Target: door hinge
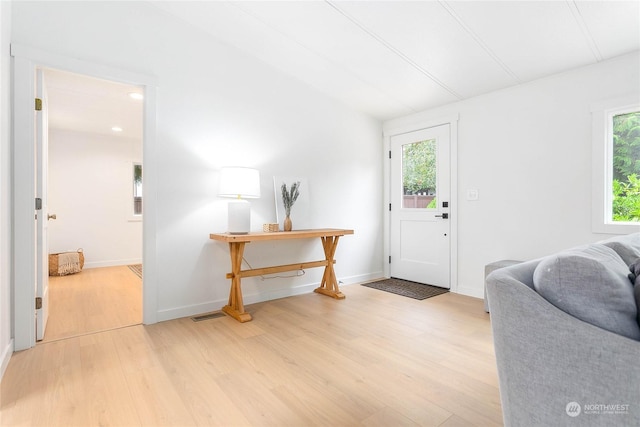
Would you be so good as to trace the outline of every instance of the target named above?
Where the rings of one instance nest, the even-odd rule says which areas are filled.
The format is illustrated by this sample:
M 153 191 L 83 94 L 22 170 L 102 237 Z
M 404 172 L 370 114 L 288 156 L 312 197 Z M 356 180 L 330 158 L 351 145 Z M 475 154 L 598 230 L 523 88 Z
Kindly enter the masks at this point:
M 390 149 L 389 154 L 389 159 L 393 158 L 392 157 L 392 153 Z
M 35 110 L 38 111 L 42 111 L 42 99 L 38 98 L 35 98 Z
M 390 265 L 391 261 L 391 256 L 389 256 L 388 262 Z
M 38 309 L 42 309 L 42 298 L 40 297 L 36 297 L 35 300 L 35 306 L 36 310 Z
M 392 210 L 391 203 L 389 203 L 389 211 L 391 211 Z

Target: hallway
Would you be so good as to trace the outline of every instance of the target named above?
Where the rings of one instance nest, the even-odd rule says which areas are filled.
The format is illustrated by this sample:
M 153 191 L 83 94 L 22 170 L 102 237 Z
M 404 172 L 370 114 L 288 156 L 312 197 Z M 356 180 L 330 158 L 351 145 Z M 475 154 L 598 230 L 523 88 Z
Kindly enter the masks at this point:
M 142 280 L 127 266 L 106 267 L 86 269 L 79 273 L 60 277 L 50 277 L 49 318 L 42 343 L 83 335 L 142 323 Z

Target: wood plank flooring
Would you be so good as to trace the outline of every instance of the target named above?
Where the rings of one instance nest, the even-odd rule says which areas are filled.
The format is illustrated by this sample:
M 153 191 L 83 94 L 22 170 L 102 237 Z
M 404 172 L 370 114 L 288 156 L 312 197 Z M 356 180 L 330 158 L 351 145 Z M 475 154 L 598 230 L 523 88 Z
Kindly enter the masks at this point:
M 501 426 L 502 420 L 489 318 L 481 300 L 450 293 L 419 301 L 357 285 L 343 286 L 347 299 L 339 301 L 313 293 L 246 306 L 255 320 L 242 324 L 226 316 L 199 322 L 186 318 L 145 326 L 140 325 L 46 343 L 13 355 L 0 387 L 0 424 L 4 426 L 362 426 Z
M 85 334 L 139 324 L 142 320 L 142 280 L 126 266 L 107 267 L 86 269 L 77 274 L 57 277 L 49 277 L 49 302 L 50 312 L 43 342 L 52 341 Z

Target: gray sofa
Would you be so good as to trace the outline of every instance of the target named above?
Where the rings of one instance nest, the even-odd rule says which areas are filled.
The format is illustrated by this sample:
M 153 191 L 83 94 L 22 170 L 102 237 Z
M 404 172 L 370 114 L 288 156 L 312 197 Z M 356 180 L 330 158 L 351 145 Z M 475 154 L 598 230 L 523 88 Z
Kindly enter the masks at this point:
M 640 426 L 640 318 L 638 314 L 640 278 L 626 277 L 635 266 L 640 273 L 640 264 L 634 264 L 640 257 L 640 232 L 564 251 L 542 258 L 496 270 L 487 277 L 487 293 L 492 325 L 504 422 L 508 426 Z

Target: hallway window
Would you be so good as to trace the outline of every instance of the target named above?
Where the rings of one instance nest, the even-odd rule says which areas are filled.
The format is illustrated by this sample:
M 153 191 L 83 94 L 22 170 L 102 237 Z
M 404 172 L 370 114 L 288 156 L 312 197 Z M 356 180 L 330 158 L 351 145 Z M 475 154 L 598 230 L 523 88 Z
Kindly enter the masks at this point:
M 142 215 L 142 164 L 138 163 L 134 163 L 133 168 L 133 211 L 134 215 Z

